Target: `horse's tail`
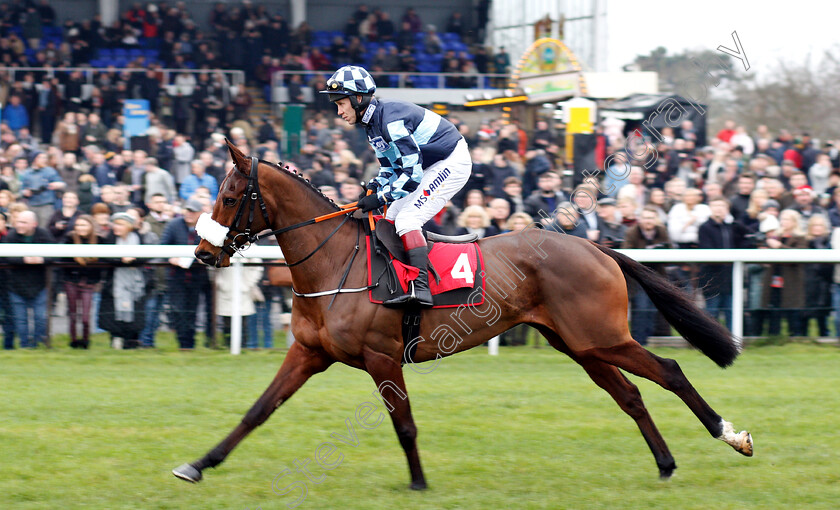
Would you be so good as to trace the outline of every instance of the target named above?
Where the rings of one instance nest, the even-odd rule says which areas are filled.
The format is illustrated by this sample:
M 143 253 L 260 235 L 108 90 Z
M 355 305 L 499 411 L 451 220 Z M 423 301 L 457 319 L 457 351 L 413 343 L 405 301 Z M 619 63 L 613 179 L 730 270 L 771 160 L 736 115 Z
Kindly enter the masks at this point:
M 740 351 L 740 341 L 732 336 L 730 332 L 717 321 L 698 308 L 685 293 L 654 271 L 627 256 L 592 242 L 602 252 L 617 262 L 625 276 L 636 280 L 668 322 L 692 345 L 697 348 L 721 367 L 726 367 L 732 364 Z

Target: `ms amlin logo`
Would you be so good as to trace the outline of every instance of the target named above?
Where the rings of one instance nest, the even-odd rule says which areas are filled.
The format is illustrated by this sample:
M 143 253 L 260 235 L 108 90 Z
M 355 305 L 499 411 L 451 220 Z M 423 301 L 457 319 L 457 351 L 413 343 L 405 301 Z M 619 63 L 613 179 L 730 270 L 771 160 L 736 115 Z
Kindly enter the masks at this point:
M 419 208 L 425 203 L 427 199 L 443 182 L 451 173 L 451 171 L 448 167 L 443 169 L 430 184 L 428 188 L 423 190 L 423 194 L 415 204 L 414 203 L 415 207 Z

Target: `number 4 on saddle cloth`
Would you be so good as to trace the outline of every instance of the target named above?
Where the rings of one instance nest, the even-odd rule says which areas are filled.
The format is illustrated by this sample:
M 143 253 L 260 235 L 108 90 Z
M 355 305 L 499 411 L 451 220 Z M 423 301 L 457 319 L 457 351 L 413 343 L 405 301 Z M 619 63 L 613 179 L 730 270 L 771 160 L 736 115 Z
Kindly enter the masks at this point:
M 484 274 L 484 264 L 480 248 L 475 241 L 475 236 L 462 236 L 447 238 L 430 234 L 429 267 L 429 284 L 434 303 L 434 308 L 483 305 L 485 289 Z M 418 269 L 408 264 L 408 257 L 392 222 L 380 219 L 376 223 L 374 235 L 367 235 L 368 285 L 379 284 L 368 292 L 372 303 L 381 303 L 396 296 L 404 294 L 408 288 L 408 282 L 417 276 Z M 448 242 L 436 241 L 437 238 Z

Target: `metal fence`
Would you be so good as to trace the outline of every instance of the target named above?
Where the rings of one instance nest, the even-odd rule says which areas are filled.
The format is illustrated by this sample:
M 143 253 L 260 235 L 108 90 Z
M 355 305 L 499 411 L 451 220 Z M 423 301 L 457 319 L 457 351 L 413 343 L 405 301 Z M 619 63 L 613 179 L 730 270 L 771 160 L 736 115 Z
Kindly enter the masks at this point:
M 746 263 L 840 263 L 840 250 L 786 249 L 782 250 L 760 249 L 721 250 L 705 249 L 663 249 L 651 250 L 617 250 L 641 263 L 661 263 L 668 264 L 703 263 L 732 264 L 732 299 L 733 305 L 731 330 L 734 336 L 742 338 L 744 330 L 744 268 Z M 9 257 L 38 256 L 52 258 L 90 257 L 109 258 L 118 258 L 126 256 L 141 258 L 193 257 L 195 246 L 176 246 L 154 245 L 132 246 L 102 245 L 97 246 L 65 244 L 59 245 L 37 244 L 1 244 L 0 249 L 0 258 Z M 282 252 L 278 246 L 253 246 L 247 250 L 247 258 L 277 261 L 283 258 Z M 234 305 L 231 336 L 231 353 L 238 354 L 241 348 L 240 320 L 236 320 L 238 304 L 234 299 Z M 243 258 L 237 256 L 231 260 L 235 271 L 241 270 Z M 240 282 L 241 278 L 234 277 L 234 282 Z M 233 294 L 237 295 L 238 289 L 234 288 Z

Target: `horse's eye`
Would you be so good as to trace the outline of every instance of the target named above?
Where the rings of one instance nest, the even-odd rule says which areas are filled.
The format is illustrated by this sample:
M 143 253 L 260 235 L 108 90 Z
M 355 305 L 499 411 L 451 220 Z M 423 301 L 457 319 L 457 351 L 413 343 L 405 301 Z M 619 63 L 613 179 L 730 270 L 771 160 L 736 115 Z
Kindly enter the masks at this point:
M 234 206 L 237 200 L 233 198 L 224 198 L 223 203 L 226 206 Z

